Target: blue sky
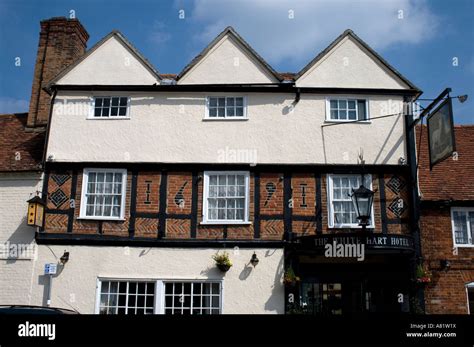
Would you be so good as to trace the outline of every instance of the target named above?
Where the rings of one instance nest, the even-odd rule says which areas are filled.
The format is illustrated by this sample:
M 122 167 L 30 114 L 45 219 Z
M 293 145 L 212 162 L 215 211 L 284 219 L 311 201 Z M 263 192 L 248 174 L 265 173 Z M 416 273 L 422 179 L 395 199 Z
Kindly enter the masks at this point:
M 470 0 L 383 0 L 217 0 L 186 0 L 164 1 L 140 0 L 131 1 L 117 0 L 57 0 L 45 1 L 23 0 L 0 0 L 0 113 L 27 112 L 39 34 L 39 20 L 56 16 L 70 16 L 72 10 L 90 34 L 89 48 L 113 29 L 119 29 L 161 73 L 178 73 L 209 42 L 228 25 L 232 25 L 270 65 L 280 72 L 297 72 L 342 32 L 349 27 L 404 75 L 425 92 L 422 98 L 435 98 L 446 86 L 453 89 L 452 95 L 469 94 L 470 99 L 463 104 L 453 101 L 456 123 L 474 123 L 474 20 L 474 1 Z M 16 57 L 21 58 L 21 66 L 15 66 Z

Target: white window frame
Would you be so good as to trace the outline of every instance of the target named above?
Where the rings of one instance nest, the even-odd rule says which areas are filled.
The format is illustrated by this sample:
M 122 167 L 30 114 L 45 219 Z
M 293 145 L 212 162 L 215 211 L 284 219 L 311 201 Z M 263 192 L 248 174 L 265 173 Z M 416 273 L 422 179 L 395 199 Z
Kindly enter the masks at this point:
M 199 279 L 164 278 L 160 279 L 152 278 L 127 278 L 105 277 L 98 277 L 96 280 L 96 296 L 94 314 L 100 314 L 100 303 L 102 282 L 109 281 L 144 282 L 155 282 L 155 296 L 153 314 L 165 314 L 165 283 L 170 282 L 207 283 L 212 282 L 219 283 L 220 287 L 219 315 L 224 313 L 224 280 L 222 279 L 203 278 Z
M 129 282 L 155 282 L 155 289 L 154 294 L 155 296 L 153 304 L 154 305 L 153 310 L 153 314 L 157 314 L 156 308 L 157 306 L 157 296 L 158 284 L 156 279 L 143 278 L 136 279 L 138 278 L 133 279 L 125 278 L 110 278 L 98 277 L 96 280 L 96 299 L 94 313 L 96 314 L 100 314 L 100 304 L 102 284 L 104 282 L 110 281 Z M 128 306 L 128 296 L 126 305 Z
M 326 178 L 327 184 L 326 183 L 327 189 L 327 198 L 328 220 L 328 228 L 350 228 L 352 229 L 363 228 L 357 224 L 347 223 L 342 223 L 336 224 L 334 220 L 333 197 L 333 179 L 336 175 L 336 177 L 345 177 L 352 178 L 356 176 L 360 176 L 360 174 L 328 174 Z M 372 204 L 371 211 L 370 223 L 366 228 L 375 228 L 374 219 L 374 204 Z M 364 175 L 370 183 L 368 189 L 372 190 L 372 176 L 369 174 Z
M 89 113 L 87 119 L 101 120 L 114 119 L 130 119 L 130 109 L 131 99 L 129 96 L 121 95 L 95 95 L 91 97 L 90 98 L 90 105 L 91 105 Z M 126 97 L 127 99 L 126 115 L 124 116 L 118 116 L 120 115 L 115 116 L 101 117 L 96 117 L 94 116 L 95 112 L 95 106 L 96 98 L 113 98 L 115 97 L 122 98 Z
M 451 210 L 450 217 L 451 215 L 452 236 L 453 244 L 454 248 L 474 248 L 474 232 L 472 229 L 471 231 L 470 223 L 467 223 L 468 240 L 472 241 L 471 242 L 470 244 L 458 244 L 456 243 L 455 232 L 454 215 L 453 217 L 455 211 L 462 212 L 474 212 L 474 207 L 452 207 Z
M 201 224 L 216 225 L 246 225 L 251 224 L 249 220 L 249 216 L 250 184 L 250 175 L 249 171 L 204 171 L 203 196 L 203 211 L 202 209 L 203 217 Z M 208 201 L 209 179 L 209 175 L 244 175 L 245 179 L 245 192 L 244 215 L 244 221 L 234 220 L 208 220 Z
M 207 95 L 206 98 L 205 116 L 204 118 L 205 120 L 216 121 L 230 121 L 247 120 L 248 118 L 248 113 L 247 96 L 243 95 Z M 237 116 L 233 116 L 229 117 L 228 116 L 222 117 L 210 117 L 209 114 L 209 110 L 210 98 L 239 98 L 237 97 L 243 98 L 243 116 L 241 117 Z M 227 113 L 227 109 L 225 109 L 226 114 Z
M 85 168 L 83 171 L 82 185 L 81 194 L 81 204 L 80 208 L 79 219 L 100 220 L 106 220 L 121 221 L 125 220 L 125 209 L 126 197 L 127 175 L 127 169 L 113 168 Z M 122 173 L 121 209 L 119 217 L 89 216 L 86 215 L 86 197 L 88 181 L 88 174 L 91 172 L 106 172 Z
M 325 122 L 340 122 L 342 123 L 347 122 L 353 122 L 357 121 L 357 123 L 371 123 L 369 107 L 370 105 L 370 99 L 366 96 L 343 96 L 340 95 L 336 96 L 326 96 L 326 113 Z M 345 120 L 335 119 L 331 119 L 330 108 L 331 110 L 330 103 L 331 100 L 356 100 L 356 119 L 354 120 L 347 119 Z M 358 120 L 358 113 L 357 100 L 365 100 L 366 108 L 366 112 L 367 118 L 364 120 Z

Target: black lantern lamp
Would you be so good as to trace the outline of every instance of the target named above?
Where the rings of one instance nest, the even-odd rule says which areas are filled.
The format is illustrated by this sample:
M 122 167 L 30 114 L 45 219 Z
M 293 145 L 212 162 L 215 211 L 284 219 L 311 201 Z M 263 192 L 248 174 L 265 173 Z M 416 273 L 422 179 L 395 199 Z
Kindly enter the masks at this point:
M 68 252 L 65 250 L 63 255 L 60 258 L 60 262 L 63 266 L 64 265 L 68 262 L 69 258 L 69 252 Z
M 357 218 L 359 221 L 359 227 L 360 225 L 364 231 L 370 223 L 371 214 L 374 195 L 373 191 L 367 188 L 361 183 L 360 187 L 352 191 L 351 198 L 357 213 Z
M 45 202 L 38 196 L 36 196 L 27 201 L 28 205 L 28 209 L 27 222 L 28 225 L 33 226 L 42 227 L 43 225 L 44 214 L 45 206 Z
M 259 260 L 255 252 L 254 252 L 251 258 L 250 262 L 255 268 L 258 265 L 259 261 Z

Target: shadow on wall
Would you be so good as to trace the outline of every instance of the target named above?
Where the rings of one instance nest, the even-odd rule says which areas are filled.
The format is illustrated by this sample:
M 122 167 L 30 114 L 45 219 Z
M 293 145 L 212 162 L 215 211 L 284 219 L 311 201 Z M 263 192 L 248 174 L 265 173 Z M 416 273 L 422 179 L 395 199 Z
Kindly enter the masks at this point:
M 265 311 L 272 311 L 277 313 L 284 314 L 284 302 L 285 300 L 284 295 L 284 291 L 282 281 L 284 269 L 284 256 L 282 256 L 279 261 L 275 275 L 273 284 L 272 289 L 272 293 L 268 300 L 266 301 L 265 306 Z M 265 254 L 265 258 L 272 256 L 277 251 L 275 250 L 271 251 L 267 250 Z M 281 295 L 283 290 L 283 296 Z
M 368 164 L 387 164 L 390 160 L 394 154 L 403 143 L 404 139 L 403 135 L 398 137 L 395 142 L 390 149 L 386 148 L 389 140 L 393 138 L 393 133 L 397 124 L 402 116 L 403 115 L 399 114 L 394 121 L 388 133 L 384 138 L 384 141 L 382 145 L 376 147 L 380 147 L 380 149 L 373 160 Z M 327 164 L 328 162 L 328 157 L 326 145 L 331 148 L 331 144 L 326 140 L 325 133 L 325 127 L 321 127 L 322 146 L 323 144 L 324 163 Z M 335 126 L 343 127 L 352 125 L 350 123 L 348 124 L 341 123 Z M 404 147 L 403 154 L 405 158 L 406 156 L 405 149 Z M 385 151 L 386 155 L 382 158 L 384 151 Z M 369 123 L 365 125 L 370 126 Z M 330 135 L 329 138 L 333 138 Z M 363 148 L 363 146 L 360 147 Z M 398 157 L 397 160 L 398 163 Z
M 25 215 L 22 219 L 21 222 L 5 242 L 8 242 L 10 246 L 16 246 L 18 250 L 24 249 L 28 246 L 35 245 L 35 227 L 27 226 L 26 215 L 26 207 L 25 209 Z M 24 259 L 20 260 L 16 257 L 6 258 L 6 264 L 14 264 L 18 261 L 25 261 Z

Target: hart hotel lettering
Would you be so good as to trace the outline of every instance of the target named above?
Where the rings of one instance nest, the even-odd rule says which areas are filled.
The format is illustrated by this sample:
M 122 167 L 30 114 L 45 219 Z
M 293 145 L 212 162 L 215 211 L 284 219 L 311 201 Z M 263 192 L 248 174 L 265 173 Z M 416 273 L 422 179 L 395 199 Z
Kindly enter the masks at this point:
M 393 248 L 398 249 L 413 249 L 413 242 L 412 238 L 408 237 L 380 236 L 376 235 L 364 236 L 351 236 L 328 236 L 314 237 L 314 246 L 317 248 L 324 247 L 326 244 L 335 242 L 339 244 L 363 244 L 370 248 L 384 248 L 388 249 Z

